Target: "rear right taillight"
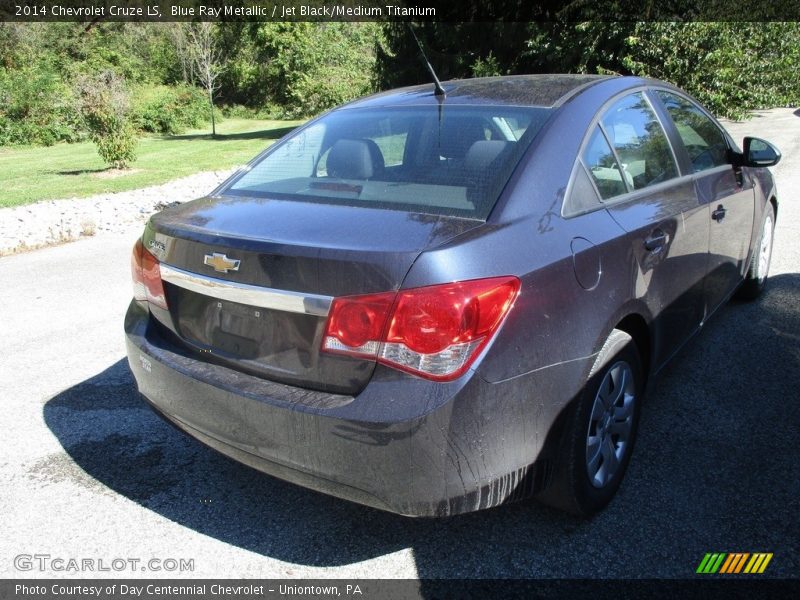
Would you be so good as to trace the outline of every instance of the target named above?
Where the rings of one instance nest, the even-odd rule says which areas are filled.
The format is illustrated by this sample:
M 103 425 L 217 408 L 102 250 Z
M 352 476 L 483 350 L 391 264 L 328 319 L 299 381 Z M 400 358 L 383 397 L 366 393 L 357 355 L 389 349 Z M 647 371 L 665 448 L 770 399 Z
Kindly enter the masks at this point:
M 323 349 L 334 352 L 339 352 L 351 355 L 376 358 L 389 313 L 396 296 L 395 292 L 378 294 L 336 298 L 333 302 L 328 319 Z
M 137 240 L 134 246 L 131 259 L 131 266 L 135 300 L 145 307 L 149 303 L 167 310 L 167 305 L 158 259 L 144 247 L 141 240 Z
M 457 378 L 467 370 L 497 331 L 518 295 L 520 283 L 516 277 L 509 276 L 450 283 L 378 294 L 336 298 L 331 305 L 322 350 L 377 360 L 388 365 L 432 380 L 447 381 Z

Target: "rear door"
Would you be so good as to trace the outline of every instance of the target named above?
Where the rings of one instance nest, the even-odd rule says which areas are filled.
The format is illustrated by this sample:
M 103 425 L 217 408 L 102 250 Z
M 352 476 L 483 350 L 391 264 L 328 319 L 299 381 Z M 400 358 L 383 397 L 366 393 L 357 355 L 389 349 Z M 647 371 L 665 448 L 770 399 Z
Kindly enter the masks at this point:
M 654 365 L 657 369 L 699 326 L 703 315 L 703 283 L 708 245 L 708 231 L 705 208 L 698 203 L 691 177 L 682 176 L 670 142 L 646 94 L 642 91 L 630 94 L 615 102 L 605 111 L 584 155 L 584 161 L 610 214 L 627 233 L 626 243 L 635 262 L 632 296 L 646 303 L 655 320 L 655 348 Z
M 705 312 L 710 315 L 733 292 L 743 276 L 753 228 L 755 193 L 753 180 L 740 169 L 735 168 L 730 164 L 728 142 L 726 136 L 714 121 L 692 101 L 672 91 L 660 90 L 656 94 L 674 123 L 678 133 L 687 152 L 691 168 L 695 178 L 696 193 L 701 204 L 705 206 L 709 231 L 709 251 L 705 289 Z

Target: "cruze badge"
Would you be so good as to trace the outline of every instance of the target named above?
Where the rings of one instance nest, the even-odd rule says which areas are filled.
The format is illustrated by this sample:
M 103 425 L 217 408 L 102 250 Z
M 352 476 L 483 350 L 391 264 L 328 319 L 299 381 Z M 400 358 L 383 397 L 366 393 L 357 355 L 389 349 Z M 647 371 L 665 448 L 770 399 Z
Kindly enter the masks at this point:
M 154 239 L 149 240 L 149 247 L 154 251 L 158 253 L 162 254 L 166 253 L 166 245 L 164 242 Z
M 204 256 L 204 264 L 212 267 L 215 271 L 225 273 L 229 271 L 238 271 L 240 264 L 240 260 L 228 258 L 225 254 L 217 253 Z

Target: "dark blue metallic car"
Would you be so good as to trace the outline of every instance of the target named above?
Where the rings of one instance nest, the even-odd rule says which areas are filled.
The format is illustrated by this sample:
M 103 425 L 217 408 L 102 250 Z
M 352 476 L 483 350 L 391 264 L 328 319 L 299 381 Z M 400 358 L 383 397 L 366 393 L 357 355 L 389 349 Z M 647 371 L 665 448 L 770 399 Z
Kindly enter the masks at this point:
M 205 198 L 166 210 L 152 217 L 133 253 L 134 296 L 125 321 L 129 361 L 141 394 L 170 422 L 218 451 L 269 474 L 340 497 L 405 515 L 438 516 L 482 509 L 529 496 L 584 516 L 604 508 L 619 486 L 632 453 L 644 390 L 665 363 L 733 293 L 753 299 L 766 284 L 777 208 L 776 188 L 767 167 L 778 162 L 780 153 L 765 141 L 746 137 L 741 151 L 717 121 L 685 93 L 663 82 L 627 77 L 546 75 L 444 82 L 444 95 L 427 85 L 395 90 L 352 102 L 317 118 L 275 144 Z

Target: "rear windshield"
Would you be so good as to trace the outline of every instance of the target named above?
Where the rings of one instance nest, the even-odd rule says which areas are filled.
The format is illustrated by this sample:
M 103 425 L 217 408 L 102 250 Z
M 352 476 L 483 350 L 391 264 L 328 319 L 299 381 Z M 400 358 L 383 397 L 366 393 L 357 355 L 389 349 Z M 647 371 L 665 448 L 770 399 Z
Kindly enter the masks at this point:
M 385 108 L 359 108 L 334 111 L 291 135 L 271 149 L 222 193 L 360 206 L 486 219 L 525 150 L 552 110 L 538 107 L 482 106 L 447 106 L 446 100 L 442 106 L 424 106 Z

